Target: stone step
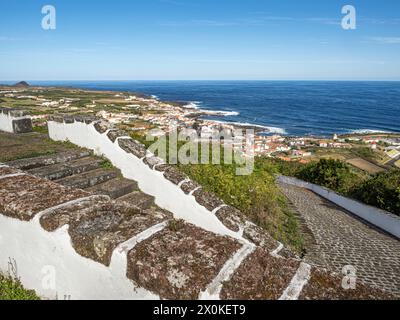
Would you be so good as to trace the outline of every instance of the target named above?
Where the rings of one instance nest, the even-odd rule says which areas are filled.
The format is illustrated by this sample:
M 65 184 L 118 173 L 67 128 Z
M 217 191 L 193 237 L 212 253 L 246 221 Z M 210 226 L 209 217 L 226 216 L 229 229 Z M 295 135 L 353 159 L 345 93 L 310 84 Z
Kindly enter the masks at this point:
M 80 150 L 71 150 L 73 151 L 64 152 L 51 155 L 42 156 L 33 158 L 22 159 L 13 161 L 7 163 L 7 165 L 23 170 L 29 170 L 45 166 L 63 163 L 74 160 L 90 156 L 90 151 Z
M 178 220 L 171 220 L 166 228 L 135 246 L 128 254 L 128 263 L 127 276 L 138 285 L 159 295 L 161 299 L 198 299 L 200 292 L 205 291 L 207 287 L 219 273 L 221 269 L 229 258 L 241 248 L 240 243 L 231 238 L 223 237 Z
M 20 170 L 12 167 L 3 166 L 5 167 L 0 167 L 0 177 L 14 174 L 22 173 L 23 171 Z
M 108 195 L 110 198 L 115 199 L 125 196 L 133 192 L 138 189 L 137 182 L 123 178 L 116 178 L 105 182 L 86 189 L 89 192 L 93 194 Z
M 35 215 L 44 210 L 79 198 L 87 197 L 89 194 L 81 190 L 75 190 L 67 188 L 53 182 L 41 179 L 28 175 L 18 176 L 0 179 L 0 213 L 7 216 L 27 221 L 31 220 Z
M 282 295 L 291 282 L 300 265 L 300 261 L 292 259 L 284 259 L 273 257 L 266 249 L 258 248 L 247 257 L 235 271 L 230 280 L 225 282 L 222 289 L 220 298 L 223 300 L 278 300 Z
M 56 182 L 64 186 L 69 187 L 80 189 L 86 189 L 113 179 L 117 178 L 119 174 L 120 174 L 118 170 L 110 169 L 98 169 L 84 173 L 75 175 L 58 180 Z
M 78 204 L 74 204 L 68 207 L 57 209 L 41 217 L 40 221 L 43 228 L 49 231 L 53 231 L 58 228 L 66 224 L 69 224 L 68 232 L 71 237 L 72 244 L 77 253 L 83 256 L 108 266 L 110 265 L 112 254 L 116 247 L 151 227 L 172 218 L 172 214 L 166 211 L 142 211 L 131 207 L 123 203 L 119 203 L 115 201 L 108 201 L 100 199 L 94 199 Z
M 131 206 L 144 210 L 150 209 L 153 206 L 155 206 L 155 198 L 152 196 L 146 194 L 138 190 L 139 191 L 135 191 L 117 199 L 118 202 L 124 202 Z
M 90 157 L 86 157 L 68 162 L 43 167 L 32 169 L 27 172 L 38 177 L 50 180 L 58 180 L 70 176 L 94 170 L 99 168 L 101 164 L 102 160 Z

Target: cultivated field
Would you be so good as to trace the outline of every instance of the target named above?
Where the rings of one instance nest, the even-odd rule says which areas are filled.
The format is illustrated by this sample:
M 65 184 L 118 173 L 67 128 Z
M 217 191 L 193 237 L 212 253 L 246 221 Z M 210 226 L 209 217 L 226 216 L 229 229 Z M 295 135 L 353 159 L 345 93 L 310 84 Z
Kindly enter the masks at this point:
M 367 172 L 371 174 L 374 174 L 385 171 L 384 169 L 372 163 L 361 158 L 356 158 L 352 159 L 346 160 L 348 161 L 346 162 L 357 168 Z

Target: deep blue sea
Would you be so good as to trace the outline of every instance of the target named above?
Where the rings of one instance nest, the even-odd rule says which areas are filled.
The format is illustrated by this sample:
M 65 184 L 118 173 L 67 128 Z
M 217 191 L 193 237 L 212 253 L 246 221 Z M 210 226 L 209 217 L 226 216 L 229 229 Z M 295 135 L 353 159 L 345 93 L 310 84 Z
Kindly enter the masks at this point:
M 345 82 L 289 81 L 95 81 L 78 81 L 38 82 L 34 81 L 30 84 L 71 86 L 89 89 L 141 92 L 145 94 L 158 96 L 161 100 L 187 102 L 194 102 L 202 109 L 212 110 L 235 111 L 230 115 L 217 119 L 225 121 L 256 124 L 270 128 L 274 132 L 283 133 L 291 135 L 311 135 L 326 136 L 336 133 L 349 133 L 359 131 L 377 131 L 400 132 L 400 82 Z

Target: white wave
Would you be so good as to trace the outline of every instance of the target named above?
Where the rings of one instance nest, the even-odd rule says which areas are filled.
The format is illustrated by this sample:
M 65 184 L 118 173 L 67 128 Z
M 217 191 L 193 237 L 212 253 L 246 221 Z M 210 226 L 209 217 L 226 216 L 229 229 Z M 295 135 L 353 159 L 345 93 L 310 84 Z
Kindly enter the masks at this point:
M 156 95 L 151 95 L 151 98 L 155 100 L 159 100 L 159 97 Z
M 277 127 L 267 127 L 267 128 L 270 133 L 274 133 L 284 135 L 288 134 L 287 133 L 287 131 L 285 129 Z
M 382 130 L 366 129 L 357 129 L 355 130 L 351 130 L 350 133 L 353 134 L 370 134 L 385 133 L 383 134 L 392 133 L 389 131 Z
M 212 115 L 229 116 L 236 116 L 240 115 L 240 113 L 235 111 L 227 111 L 211 110 L 201 109 L 200 111 L 208 115 Z
M 183 108 L 192 109 L 199 109 L 200 107 L 201 102 L 199 101 L 194 101 L 190 102 L 186 105 L 183 106 Z
M 274 133 L 284 135 L 288 134 L 287 133 L 287 131 L 283 128 L 267 126 L 259 125 L 251 123 L 239 122 L 218 121 L 216 121 L 212 120 L 214 121 L 213 122 L 222 124 L 226 124 L 233 125 L 241 127 L 253 127 L 257 128 L 264 129 L 268 132 L 265 133 Z

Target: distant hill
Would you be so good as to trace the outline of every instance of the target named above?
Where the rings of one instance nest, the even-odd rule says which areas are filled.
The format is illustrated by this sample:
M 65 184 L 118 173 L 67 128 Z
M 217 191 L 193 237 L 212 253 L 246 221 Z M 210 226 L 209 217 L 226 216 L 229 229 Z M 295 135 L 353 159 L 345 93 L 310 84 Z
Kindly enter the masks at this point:
M 28 82 L 22 81 L 17 83 L 13 86 L 16 87 L 27 87 L 31 86 L 27 83 Z

